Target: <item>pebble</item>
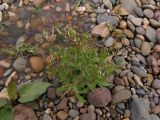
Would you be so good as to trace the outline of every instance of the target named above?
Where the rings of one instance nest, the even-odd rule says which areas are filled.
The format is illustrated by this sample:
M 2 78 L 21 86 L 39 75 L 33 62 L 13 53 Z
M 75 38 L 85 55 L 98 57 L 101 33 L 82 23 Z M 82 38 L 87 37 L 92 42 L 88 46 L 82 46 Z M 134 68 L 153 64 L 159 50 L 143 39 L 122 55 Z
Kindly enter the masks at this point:
M 13 68 L 18 72 L 23 72 L 25 70 L 27 62 L 27 58 L 23 57 L 19 57 L 14 61 L 13 66 Z
M 31 66 L 34 71 L 34 72 L 38 73 L 42 71 L 44 67 L 45 63 L 43 58 L 40 56 L 32 56 L 29 58 L 29 62 Z
M 44 113 L 43 118 L 42 120 L 52 120 L 51 116 L 47 114 L 45 114 Z
M 31 76 L 30 75 L 26 75 L 25 78 L 27 80 L 31 80 Z
M 104 43 L 105 47 L 110 47 L 114 45 L 116 41 L 116 39 L 112 37 L 111 37 L 107 38 L 107 39 Z
M 89 105 L 88 108 L 88 113 L 92 113 L 96 110 L 95 109 L 94 105 Z
M 74 118 L 78 116 L 79 115 L 79 111 L 75 110 L 76 109 L 71 109 L 71 111 L 70 109 L 68 113 L 71 118 Z
M 129 90 L 125 89 L 123 90 L 122 90 L 115 92 L 112 96 L 112 104 L 115 104 L 126 101 L 128 99 L 131 97 L 131 92 Z
M 145 9 L 143 12 L 146 17 L 149 18 L 153 18 L 154 14 L 152 10 L 150 9 Z
M 52 87 L 50 87 L 49 89 L 48 87 L 47 93 L 47 97 L 51 99 L 55 99 L 56 97 L 56 89 Z
M 101 23 L 93 28 L 91 32 L 92 35 L 98 37 L 107 38 L 108 37 L 110 32 L 106 25 L 105 21 L 104 23 Z
M 111 94 L 109 89 L 105 88 L 96 88 L 96 89 L 89 92 L 87 96 L 87 101 L 88 99 L 89 104 L 94 105 L 96 107 L 104 107 L 108 105 L 111 100 Z
M 144 14 L 143 13 L 142 9 L 140 7 L 136 7 L 134 10 L 134 12 L 135 12 L 137 16 L 142 17 L 143 17 Z
M 125 21 L 121 21 L 119 25 L 119 28 L 123 30 L 125 30 L 127 27 L 127 23 Z
M 156 89 L 160 89 L 160 80 L 159 79 L 155 79 L 152 84 L 152 87 Z
M 33 6 L 34 5 L 37 7 L 41 6 L 45 1 L 46 0 L 34 0 L 33 2 Z
M 141 26 L 143 19 L 141 18 L 131 17 L 131 21 L 134 25 L 139 26 Z
M 142 86 L 143 86 L 143 84 L 139 76 L 135 74 L 134 75 L 134 79 L 137 84 L 137 85 Z
M 0 22 L 2 22 L 2 12 L 0 10 Z
M 77 9 L 78 12 L 85 12 L 86 10 L 87 9 L 83 6 L 79 7 Z
M 157 29 L 156 32 L 156 38 L 159 44 L 160 42 L 160 29 Z
M 57 114 L 56 114 L 59 119 L 62 120 L 66 120 L 68 116 L 68 113 L 64 111 L 60 110 L 62 111 L 57 112 Z
M 96 109 L 95 112 L 100 115 L 102 115 L 103 114 L 101 110 L 100 109 Z
M 145 35 L 149 41 L 154 42 L 156 42 L 156 30 L 153 28 L 149 26 L 148 27 L 146 31 L 146 34 Z
M 62 8 L 60 7 L 56 7 L 56 12 L 62 12 Z
M 146 56 L 150 54 L 151 50 L 151 46 L 149 42 L 143 42 L 141 47 L 141 51 L 142 55 Z
M 80 115 L 80 120 L 96 120 L 96 114 L 94 113 L 88 113 Z
M 131 111 L 132 115 L 131 113 L 131 119 L 134 120 L 140 120 L 144 119 L 147 120 L 151 120 L 150 117 L 149 113 L 150 109 L 150 103 L 148 99 L 146 98 L 137 98 L 133 99 L 133 100 L 131 104 Z
M 145 35 L 145 31 L 143 27 L 136 27 L 136 32 L 141 35 Z
M 147 77 L 147 72 L 145 68 L 143 66 L 139 67 L 135 66 L 131 66 L 131 71 L 136 74 L 140 76 L 141 77 Z
M 5 9 L 4 5 L 0 5 L 0 11 L 3 11 Z
M 110 0 L 102 0 L 104 5 L 105 5 L 105 7 L 110 9 L 111 11 L 112 9 L 112 4 Z

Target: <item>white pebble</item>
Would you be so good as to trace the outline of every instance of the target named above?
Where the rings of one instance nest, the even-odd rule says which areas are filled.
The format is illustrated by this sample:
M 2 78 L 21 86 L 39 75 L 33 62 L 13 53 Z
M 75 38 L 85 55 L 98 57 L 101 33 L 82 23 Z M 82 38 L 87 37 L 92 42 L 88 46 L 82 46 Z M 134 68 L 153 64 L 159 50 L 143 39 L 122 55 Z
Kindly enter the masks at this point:
M 0 22 L 2 22 L 2 12 L 0 10 Z
M 9 7 L 7 3 L 3 3 L 2 5 L 3 5 L 5 10 L 7 10 Z
M 85 12 L 86 10 L 86 8 L 84 7 L 78 7 L 77 10 L 79 12 Z

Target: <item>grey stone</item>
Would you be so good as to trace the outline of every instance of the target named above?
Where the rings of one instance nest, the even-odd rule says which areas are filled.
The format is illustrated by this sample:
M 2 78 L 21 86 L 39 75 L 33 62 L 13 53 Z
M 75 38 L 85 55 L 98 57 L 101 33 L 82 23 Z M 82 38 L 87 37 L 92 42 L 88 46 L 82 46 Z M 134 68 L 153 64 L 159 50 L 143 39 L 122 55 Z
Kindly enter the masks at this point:
M 5 8 L 3 5 L 0 5 L 0 11 L 3 11 Z
M 120 56 L 115 56 L 113 59 L 113 60 L 115 64 L 124 65 L 125 66 L 126 65 L 126 61 L 125 61 L 124 57 Z
M 136 47 L 140 49 L 142 45 L 142 40 L 141 40 L 137 38 L 135 38 L 134 41 L 135 48 Z
M 115 16 L 108 15 L 107 13 L 103 14 L 99 14 L 97 17 L 97 21 L 99 24 L 103 22 L 109 23 L 110 24 L 114 26 L 117 26 L 118 24 L 118 22 Z
M 160 120 L 160 119 L 157 115 L 153 114 L 150 115 L 151 119 L 152 120 Z
M 104 5 L 105 5 L 105 7 L 110 9 L 111 11 L 112 9 L 112 4 L 110 0 L 102 0 Z
M 149 19 L 149 21 L 151 25 L 151 26 L 156 27 L 160 27 L 160 22 L 157 21 L 153 19 Z
M 117 0 L 110 0 L 112 4 L 112 5 L 116 5 Z
M 141 95 L 144 96 L 145 94 L 145 93 L 144 89 L 141 88 L 136 90 L 137 95 Z
M 27 58 L 23 57 L 19 57 L 14 61 L 13 66 L 13 68 L 18 72 L 23 72 L 25 69 L 27 62 Z
M 154 14 L 152 10 L 150 9 L 145 9 L 143 12 L 146 17 L 149 18 L 153 18 Z
M 74 118 L 78 116 L 79 115 L 79 111 L 75 110 L 76 109 L 73 109 L 69 110 L 69 116 L 72 118 Z
M 145 35 L 149 41 L 154 42 L 156 42 L 156 30 L 153 28 L 149 26 L 148 27 L 146 31 L 146 34 Z
M 96 11 L 96 13 L 101 14 L 105 13 L 106 11 L 106 9 L 104 9 L 98 8 Z
M 149 113 L 150 109 L 150 103 L 148 99 L 146 98 L 137 98 L 133 99 L 133 100 L 131 104 L 131 120 L 151 120 Z
M 131 17 L 131 21 L 134 25 L 139 26 L 141 26 L 143 19 L 134 17 Z
M 134 32 L 136 28 L 135 27 L 132 22 L 128 20 L 127 23 L 129 29 L 133 32 Z
M 131 92 L 129 90 L 125 89 L 123 90 L 122 90 L 115 92 L 112 96 L 112 101 L 111 99 L 112 104 L 115 104 L 126 101 L 127 100 L 130 98 L 131 98 Z
M 96 4 L 100 2 L 100 0 L 92 0 L 92 2 Z
M 143 27 L 136 27 L 136 32 L 141 35 L 145 35 L 145 31 Z
M 43 118 L 42 120 L 52 120 L 51 116 L 47 114 L 45 114 L 44 113 Z
M 134 10 L 137 6 L 136 0 L 120 0 L 121 6 L 127 10 L 130 14 L 135 14 L 134 11 Z
M 159 79 L 155 79 L 152 84 L 152 87 L 156 89 L 160 89 L 160 80 Z
M 104 43 L 104 44 L 106 47 L 110 47 L 114 45 L 116 41 L 117 40 L 112 37 L 109 37 Z
M 147 77 L 147 72 L 145 68 L 143 66 L 139 67 L 135 66 L 131 66 L 131 71 L 136 74 L 142 77 Z
M 143 17 L 143 12 L 141 8 L 140 7 L 136 7 L 134 10 L 134 11 L 138 17 Z

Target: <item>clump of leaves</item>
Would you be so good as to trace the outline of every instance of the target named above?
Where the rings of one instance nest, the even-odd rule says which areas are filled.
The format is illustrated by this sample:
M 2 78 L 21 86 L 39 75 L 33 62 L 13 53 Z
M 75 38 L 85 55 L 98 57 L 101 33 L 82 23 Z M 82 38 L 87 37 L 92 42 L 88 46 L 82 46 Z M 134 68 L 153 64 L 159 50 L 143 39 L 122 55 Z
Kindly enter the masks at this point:
M 19 47 L 18 48 L 14 47 L 9 48 L 5 49 L 1 48 L 3 49 L 0 49 L 0 55 L 4 55 L 4 54 L 14 58 L 18 56 L 20 54 L 37 53 L 36 52 L 38 48 L 38 47 L 36 44 L 35 46 L 27 44 L 28 43 L 21 43 L 23 44 Z
M 15 81 L 10 81 L 7 87 L 7 91 L 9 96 L 9 100 L 4 98 L 0 98 L 0 120 L 12 120 L 13 116 L 12 102 L 16 100 L 18 98 L 18 100 L 20 103 L 24 103 L 32 101 L 36 99 L 42 95 L 44 93 L 45 93 L 49 86 L 50 88 L 51 84 L 47 82 L 43 81 L 38 81 L 33 83 L 29 83 L 22 85 L 17 89 L 17 87 Z M 19 96 L 19 99 L 18 97 Z
M 66 48 L 64 47 L 58 48 L 60 49 L 56 52 L 52 53 L 52 58 L 53 56 L 52 62 L 49 64 L 48 69 L 48 73 L 52 75 L 54 75 L 59 78 L 59 79 L 62 83 L 62 86 L 57 89 L 65 93 L 69 92 L 73 92 L 77 98 L 80 102 L 84 102 L 84 100 L 82 96 L 88 92 L 88 91 L 92 90 L 98 86 L 102 87 L 103 86 L 107 86 L 109 85 L 106 80 L 107 77 L 114 73 L 115 69 L 115 65 L 114 64 L 110 64 L 106 59 L 109 54 L 109 53 L 103 50 L 99 50 L 93 46 L 87 43 L 92 39 L 88 33 L 84 33 L 81 35 L 77 33 L 74 29 L 68 29 L 67 32 L 67 37 L 71 39 L 75 39 L 72 41 L 76 41 L 72 45 Z

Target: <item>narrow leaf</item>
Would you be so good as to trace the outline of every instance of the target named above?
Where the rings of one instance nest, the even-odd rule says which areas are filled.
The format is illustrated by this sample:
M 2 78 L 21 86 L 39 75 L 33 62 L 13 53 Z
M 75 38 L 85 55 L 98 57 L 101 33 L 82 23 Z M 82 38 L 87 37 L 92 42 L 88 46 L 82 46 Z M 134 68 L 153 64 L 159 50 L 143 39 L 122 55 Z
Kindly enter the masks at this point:
M 15 99 L 17 98 L 17 90 L 15 81 L 11 80 L 13 81 L 10 81 L 7 87 L 8 94 L 10 99 L 16 100 Z

